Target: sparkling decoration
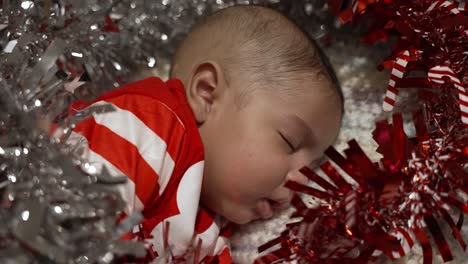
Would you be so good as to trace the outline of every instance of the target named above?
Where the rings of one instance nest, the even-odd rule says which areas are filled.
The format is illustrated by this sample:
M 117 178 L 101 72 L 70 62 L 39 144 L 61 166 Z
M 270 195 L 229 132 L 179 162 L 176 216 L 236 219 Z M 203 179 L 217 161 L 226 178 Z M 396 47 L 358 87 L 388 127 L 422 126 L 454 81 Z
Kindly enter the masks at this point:
M 96 174 L 94 167 L 74 155 L 71 148 L 66 149 L 47 135 L 43 129 L 49 127 L 37 108 L 42 106 L 41 101 L 34 99 L 34 105 L 20 104 L 27 94 L 13 94 L 12 85 L 13 79 L 2 79 L 0 83 L 0 189 L 1 198 L 0 215 L 2 222 L 0 233 L 2 240 L 0 247 L 2 261 L 9 263 L 29 263 L 34 261 L 64 263 L 72 262 L 77 263 L 110 263 L 117 257 L 131 254 L 142 256 L 146 253 L 143 246 L 133 242 L 117 240 L 141 220 L 141 214 L 133 214 L 116 225 L 116 218 L 124 205 L 120 195 L 111 189 L 112 185 L 125 182 L 126 177 L 114 178 L 105 173 Z M 103 111 L 107 109 L 95 109 Z
M 330 181 L 326 180 L 308 168 L 303 168 L 302 172 L 314 183 L 315 187 L 305 186 L 292 182 L 285 183 L 287 187 L 320 200 L 318 205 L 310 207 L 297 195 L 292 202 L 296 209 L 292 217 L 302 217 L 300 221 L 288 224 L 286 230 L 278 237 L 259 247 L 260 252 L 272 247 L 269 253 L 257 259 L 254 263 L 271 263 L 284 260 L 295 260 L 301 263 L 366 263 L 383 254 L 392 259 L 397 259 L 407 254 L 415 243 L 419 243 L 423 251 L 425 263 L 431 263 L 433 254 L 432 239 L 444 262 L 454 260 L 448 240 L 454 240 L 466 251 L 466 243 L 461 232 L 464 216 L 468 211 L 468 180 L 466 147 L 468 143 L 467 118 L 467 90 L 468 69 L 467 65 L 468 21 L 466 15 L 465 3 L 446 1 L 367 1 L 353 0 L 349 8 L 342 8 L 343 2 L 330 0 L 329 5 L 343 22 L 349 21 L 367 23 L 370 30 L 361 40 L 371 43 L 389 39 L 389 34 L 397 32 L 397 38 L 391 55 L 378 67 L 392 70 L 383 109 L 391 112 L 400 88 L 417 88 L 425 107 L 412 113 L 415 135 L 410 137 L 404 132 L 402 114 L 394 113 L 391 125 L 386 120 L 378 122 L 372 136 L 378 145 L 377 152 L 383 156 L 379 162 L 372 162 L 355 141 L 351 140 L 343 156 L 332 147 L 325 152 L 339 169 L 326 161 L 320 167 Z M 442 232 L 442 225 L 448 226 L 451 232 Z
M 77 99 L 90 100 L 105 91 L 122 85 L 149 71 L 167 72 L 169 61 L 178 43 L 199 19 L 217 10 L 237 4 L 255 4 L 273 7 L 293 18 L 313 37 L 328 45 L 332 44 L 331 31 L 342 26 L 329 14 L 329 9 L 344 22 L 370 24 L 370 32 L 361 39 L 366 42 L 388 41 L 391 32 L 399 33 L 399 37 L 390 56 L 378 66 L 382 69 L 393 69 L 385 101 L 392 110 L 400 89 L 419 86 L 421 98 L 425 101 L 425 109 L 413 113 L 416 136 L 405 136 L 400 114 L 394 114 L 392 126 L 385 121 L 378 123 L 373 135 L 384 158 L 378 164 L 370 161 L 354 140 L 343 157 L 332 148 L 326 153 L 341 169 L 335 169 L 330 162 L 320 165 L 333 183 L 323 180 L 311 171 L 304 168 L 304 174 L 321 186 L 321 190 L 289 183 L 288 187 L 321 199 L 321 206 L 310 208 L 297 197 L 293 200 L 297 211 L 293 216 L 303 217 L 302 221 L 287 226 L 287 230 L 276 240 L 261 247 L 262 251 L 276 243 L 281 248 L 261 258 L 257 262 L 270 262 L 282 259 L 297 259 L 303 262 L 332 263 L 338 259 L 355 263 L 364 262 L 381 253 L 394 259 L 403 256 L 417 241 L 423 247 L 425 263 L 430 261 L 432 250 L 429 237 L 433 237 L 444 261 L 451 258 L 447 234 L 441 232 L 439 226 L 440 218 L 450 226 L 450 236 L 466 247 L 459 230 L 467 209 L 466 193 L 468 186 L 466 163 L 468 155 L 466 128 L 467 38 L 466 4 L 448 1 L 359 0 L 349 1 L 301 0 L 153 0 L 86 0 L 36 1 L 22 0 L 17 1 L 2 1 L 0 15 L 0 186 L 1 200 L 0 257 L 6 262 L 109 263 L 124 256 L 143 257 L 146 253 L 143 244 L 118 239 L 141 220 L 141 215 L 135 214 L 117 222 L 124 206 L 120 197 L 111 187 L 125 181 L 125 177 L 112 177 L 104 170 L 98 174 L 92 165 L 79 158 L 79 148 L 65 142 L 74 125 L 92 114 L 113 110 L 98 108 L 73 116 L 66 115 L 66 109 Z M 165 263 L 168 256 L 164 253 L 155 263 Z M 356 182 L 348 183 L 341 175 L 351 177 Z M 54 137 L 48 135 L 53 129 Z

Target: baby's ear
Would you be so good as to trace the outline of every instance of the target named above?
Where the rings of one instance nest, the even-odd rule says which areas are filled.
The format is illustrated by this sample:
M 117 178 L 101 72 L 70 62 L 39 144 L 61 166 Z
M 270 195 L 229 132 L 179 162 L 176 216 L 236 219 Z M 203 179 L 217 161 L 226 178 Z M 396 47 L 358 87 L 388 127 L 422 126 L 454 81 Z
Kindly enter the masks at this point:
M 203 124 L 211 111 L 212 106 L 214 98 L 214 94 L 217 89 L 219 85 L 219 78 L 220 70 L 219 66 L 214 63 L 208 62 L 204 62 L 206 63 L 199 64 L 193 71 L 188 82 L 187 92 L 187 96 L 191 107 L 195 115 L 196 120 L 198 124 Z

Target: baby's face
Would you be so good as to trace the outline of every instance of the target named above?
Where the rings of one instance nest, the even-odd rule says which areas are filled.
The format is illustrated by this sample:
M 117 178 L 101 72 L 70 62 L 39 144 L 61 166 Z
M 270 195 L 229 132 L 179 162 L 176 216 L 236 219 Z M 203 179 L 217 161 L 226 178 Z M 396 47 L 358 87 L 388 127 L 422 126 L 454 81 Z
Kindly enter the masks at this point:
M 269 218 L 276 209 L 287 207 L 292 196 L 292 192 L 283 186 L 288 178 L 303 183 L 307 180 L 297 171 L 302 167 L 320 158 L 327 147 L 332 144 L 338 133 L 341 116 L 341 107 L 337 93 L 324 82 L 311 80 L 294 84 L 285 92 L 273 92 L 266 89 L 255 89 L 249 96 L 248 103 L 241 109 L 237 106 L 232 91 L 237 87 L 229 87 L 230 94 L 223 97 L 219 103 L 213 106 L 213 116 L 200 129 L 205 148 L 205 169 L 202 196 L 202 202 L 217 213 L 238 224 L 243 224 L 259 218 Z

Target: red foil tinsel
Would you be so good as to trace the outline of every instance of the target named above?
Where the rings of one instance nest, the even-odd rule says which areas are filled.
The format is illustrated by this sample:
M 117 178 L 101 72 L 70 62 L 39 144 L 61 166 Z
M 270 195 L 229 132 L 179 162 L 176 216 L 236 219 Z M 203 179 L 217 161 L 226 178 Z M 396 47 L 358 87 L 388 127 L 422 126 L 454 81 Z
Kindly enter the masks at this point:
M 379 65 L 379 69 L 392 70 L 384 105 L 386 111 L 392 110 L 399 89 L 418 88 L 425 107 L 412 113 L 416 135 L 410 137 L 404 132 L 402 114 L 394 113 L 391 124 L 386 120 L 378 122 L 372 136 L 378 144 L 377 152 L 383 156 L 379 162 L 372 162 L 354 140 L 349 142 L 349 148 L 344 151 L 344 156 L 331 147 L 325 152 L 338 169 L 329 161 L 319 166 L 332 182 L 327 181 L 308 168 L 304 168 L 300 171 L 318 185 L 319 189 L 289 181 L 285 185 L 293 190 L 320 199 L 320 204 L 309 208 L 296 194 L 292 202 L 297 211 L 291 217 L 302 217 L 300 221 L 289 224 L 281 236 L 259 247 L 259 253 L 276 246 L 273 251 L 257 259 L 255 263 L 271 263 L 282 260 L 296 260 L 300 263 L 365 263 L 382 253 L 393 259 L 404 256 L 417 241 L 422 247 L 425 264 L 432 262 L 433 250 L 430 241 L 431 237 L 444 261 L 454 259 L 446 239 L 455 239 L 464 250 L 467 246 L 460 233 L 464 217 L 468 212 L 468 202 L 460 193 L 468 194 L 468 132 L 468 95 L 467 91 L 468 75 L 468 27 L 467 8 L 461 3 L 442 0 L 354 0 L 348 9 L 341 11 L 343 0 L 329 0 L 329 8 L 344 22 L 352 21 L 357 24 L 364 15 L 371 22 L 368 33 L 362 38 L 363 42 L 370 43 L 388 40 L 391 33 L 398 36 L 391 55 Z M 442 232 L 441 222 L 451 229 L 451 234 Z M 349 183 L 342 175 L 348 175 L 355 182 Z M 412 72 L 419 72 L 419 77 L 410 77 Z

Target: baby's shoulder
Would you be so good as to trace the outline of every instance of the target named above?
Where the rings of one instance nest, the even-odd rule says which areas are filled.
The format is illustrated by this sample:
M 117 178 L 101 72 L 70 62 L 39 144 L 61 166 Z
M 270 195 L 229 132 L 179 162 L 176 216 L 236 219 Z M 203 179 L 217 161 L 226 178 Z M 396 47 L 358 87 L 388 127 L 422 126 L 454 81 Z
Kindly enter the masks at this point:
M 156 77 L 152 77 L 140 81 L 134 82 L 113 91 L 105 95 L 102 99 L 117 105 L 125 105 L 125 109 L 132 109 L 132 111 L 141 111 L 154 114 L 154 118 L 162 119 L 167 119 L 167 121 L 176 122 L 180 123 L 186 131 L 197 130 L 195 117 L 186 97 L 184 88 L 182 82 L 176 79 L 172 79 L 165 82 Z

